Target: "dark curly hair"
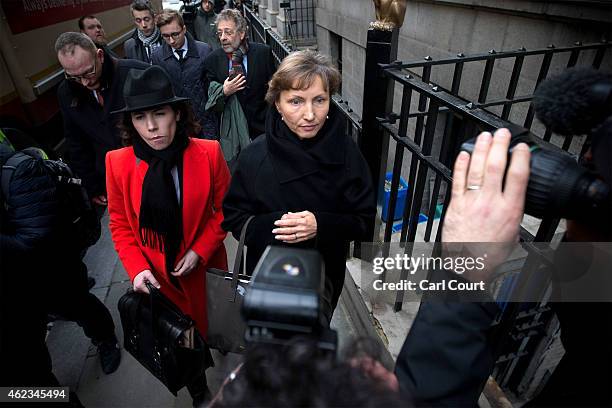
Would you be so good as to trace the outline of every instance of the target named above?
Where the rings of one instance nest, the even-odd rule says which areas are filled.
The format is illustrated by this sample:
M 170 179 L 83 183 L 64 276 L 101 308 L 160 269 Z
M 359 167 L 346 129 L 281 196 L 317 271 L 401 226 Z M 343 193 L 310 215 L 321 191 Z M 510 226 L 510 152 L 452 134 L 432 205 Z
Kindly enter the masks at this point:
M 181 101 L 169 105 L 176 113 L 180 113 L 180 118 L 177 125 L 176 135 L 197 136 L 200 132 L 201 126 L 195 117 L 191 104 L 187 101 Z M 123 113 L 122 117 L 118 124 L 120 131 L 120 135 L 124 146 L 132 146 L 134 137 L 140 137 L 133 125 L 130 112 Z
M 320 350 L 312 339 L 300 338 L 292 341 L 284 346 L 259 344 L 251 347 L 246 353 L 244 363 L 234 381 L 225 386 L 220 400 L 215 401 L 213 408 L 246 407 L 381 407 L 387 408 L 396 407 L 407 408 L 413 406 L 412 402 L 399 393 L 390 389 L 385 385 L 368 376 L 363 370 L 346 361 L 337 361 L 335 355 Z

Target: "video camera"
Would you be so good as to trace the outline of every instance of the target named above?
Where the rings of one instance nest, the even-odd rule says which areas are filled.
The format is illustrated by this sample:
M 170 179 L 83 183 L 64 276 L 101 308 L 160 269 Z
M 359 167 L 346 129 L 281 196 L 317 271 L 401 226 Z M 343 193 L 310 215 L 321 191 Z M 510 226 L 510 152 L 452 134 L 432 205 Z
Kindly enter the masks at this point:
M 248 327 L 246 335 L 247 342 L 251 344 L 260 343 L 283 345 L 296 336 L 304 336 L 314 339 L 321 350 L 336 354 L 337 344 L 337 332 L 329 328 L 327 319 L 324 314 L 325 272 L 323 260 L 317 251 L 273 246 L 268 246 L 257 264 L 242 307 L 242 313 Z
M 591 69 L 569 69 L 559 76 L 548 79 L 540 84 L 535 93 L 533 103 L 537 118 L 553 132 L 570 137 L 576 135 L 587 135 L 585 153 L 589 148 L 592 159 L 589 163 L 579 163 L 568 153 L 558 150 L 545 149 L 522 128 L 519 132 L 511 128 L 512 138 L 509 153 L 520 142 L 527 143 L 531 151 L 531 170 L 525 204 L 525 213 L 537 217 L 548 216 L 585 221 L 591 224 L 595 223 L 609 231 L 612 227 L 612 199 L 610 191 L 612 184 L 612 75 Z M 461 149 L 472 154 L 475 143 L 475 137 L 462 144 Z

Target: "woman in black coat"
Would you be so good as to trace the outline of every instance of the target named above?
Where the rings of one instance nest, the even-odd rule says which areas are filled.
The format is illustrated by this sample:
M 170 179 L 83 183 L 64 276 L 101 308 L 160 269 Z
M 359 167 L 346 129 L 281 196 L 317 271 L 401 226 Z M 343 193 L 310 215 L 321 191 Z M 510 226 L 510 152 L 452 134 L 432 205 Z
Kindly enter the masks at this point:
M 225 219 L 221 227 L 238 237 L 242 227 L 250 215 L 255 216 L 246 232 L 246 243 L 248 247 L 247 272 L 251 273 L 266 247 L 270 244 L 317 249 L 325 260 L 326 286 L 331 292 L 331 311 L 337 304 L 344 280 L 346 256 L 350 240 L 368 240 L 367 229 L 376 212 L 371 176 L 366 163 L 357 146 L 346 132 L 344 117 L 331 106 L 331 97 L 340 87 L 340 74 L 327 58 L 313 51 L 298 51 L 285 58 L 270 81 L 266 100 L 271 106 L 267 114 L 265 137 L 259 137 L 241 153 L 223 208 Z

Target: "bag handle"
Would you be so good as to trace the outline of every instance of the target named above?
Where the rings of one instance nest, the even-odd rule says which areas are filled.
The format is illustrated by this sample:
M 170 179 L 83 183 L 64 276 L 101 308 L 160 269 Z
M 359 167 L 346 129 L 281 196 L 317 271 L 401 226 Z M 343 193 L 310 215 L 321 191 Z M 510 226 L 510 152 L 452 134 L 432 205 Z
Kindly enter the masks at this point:
M 155 347 L 159 346 L 158 345 L 157 324 L 156 325 L 157 318 L 154 311 L 154 305 L 153 296 L 157 296 L 158 292 L 157 288 L 147 280 L 145 280 L 145 284 L 149 292 L 149 301 L 150 307 L 151 321 L 153 337 L 155 343 Z M 159 350 L 154 350 L 157 352 Z
M 252 220 L 256 216 L 251 215 L 246 221 L 242 228 L 234 262 L 234 266 L 232 270 L 232 286 L 231 284 L 232 292 L 229 301 L 234 302 L 236 298 L 240 269 L 245 242 L 246 233 L 248 226 Z

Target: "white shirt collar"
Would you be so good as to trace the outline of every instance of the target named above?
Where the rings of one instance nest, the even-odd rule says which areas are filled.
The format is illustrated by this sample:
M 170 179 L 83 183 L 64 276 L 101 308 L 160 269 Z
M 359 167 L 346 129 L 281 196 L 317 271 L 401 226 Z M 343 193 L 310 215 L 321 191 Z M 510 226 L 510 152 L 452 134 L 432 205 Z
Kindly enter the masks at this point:
M 188 42 L 186 37 L 183 45 L 180 49 L 184 50 L 183 55 L 183 57 L 184 59 L 188 51 Z M 178 59 L 179 58 L 177 53 L 176 51 L 178 50 L 174 49 L 173 50 L 174 57 Z

